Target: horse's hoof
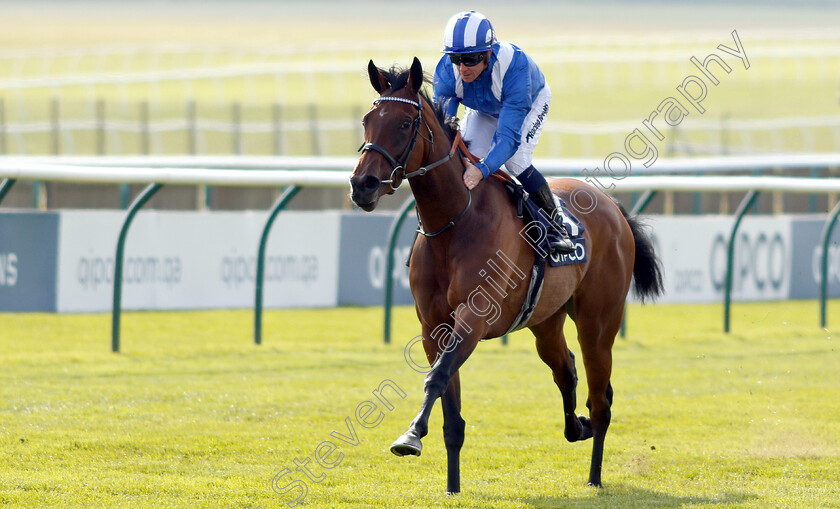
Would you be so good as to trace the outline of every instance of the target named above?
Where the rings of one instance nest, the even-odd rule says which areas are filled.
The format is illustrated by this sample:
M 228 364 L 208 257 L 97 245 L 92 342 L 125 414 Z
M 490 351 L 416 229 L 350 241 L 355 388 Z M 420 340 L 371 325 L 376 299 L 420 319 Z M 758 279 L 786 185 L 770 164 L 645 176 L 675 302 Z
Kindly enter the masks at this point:
M 392 453 L 398 456 L 403 456 L 410 455 L 421 456 L 422 446 L 421 440 L 412 434 L 405 433 L 392 444 L 390 449 Z
M 454 496 L 459 495 L 460 492 L 458 491 L 446 491 L 446 495 L 449 496 Z
M 600 481 L 596 482 L 590 481 L 587 483 L 587 487 L 602 488 L 603 488 L 602 484 Z
M 582 415 L 578 415 L 579 422 L 582 426 L 582 431 L 579 440 L 586 440 L 593 437 L 593 433 L 590 418 Z
M 580 422 L 578 418 L 571 418 L 567 420 L 564 431 L 564 435 L 568 442 L 575 442 L 583 439 L 583 426 Z
M 567 417 L 565 425 L 564 434 L 565 438 L 570 442 L 580 441 L 592 438 L 592 432 L 590 419 L 582 415 L 577 415 L 572 417 Z

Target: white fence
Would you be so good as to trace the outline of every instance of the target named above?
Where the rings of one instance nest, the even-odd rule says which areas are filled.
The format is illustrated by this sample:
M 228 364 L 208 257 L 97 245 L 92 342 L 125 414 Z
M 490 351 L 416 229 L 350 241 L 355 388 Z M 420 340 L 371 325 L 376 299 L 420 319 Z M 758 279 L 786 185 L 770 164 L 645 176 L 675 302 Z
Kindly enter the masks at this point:
M 174 151 L 190 154 L 192 145 L 196 153 L 207 153 L 211 146 L 208 138 L 217 135 L 227 139 L 226 148 L 232 153 L 248 153 L 272 151 L 278 155 L 288 151 L 290 137 L 303 135 L 308 138 L 307 148 L 315 155 L 350 153 L 362 136 L 359 119 L 363 108 L 345 108 L 347 116 L 332 112 L 321 113 L 317 106 L 299 107 L 295 118 L 268 118 L 264 120 L 248 120 L 241 117 L 242 105 L 232 104 L 215 110 L 224 112 L 228 118 L 191 117 L 189 112 L 194 110 L 194 103 L 185 103 L 182 116 L 150 119 L 141 115 L 134 121 L 127 119 L 135 113 L 120 105 L 123 111 L 98 114 L 100 108 L 92 101 L 87 115 L 68 118 L 64 116 L 30 121 L 5 121 L 0 128 L 2 143 L 1 152 L 23 155 L 45 151 L 43 140 L 50 139 L 50 150 L 71 155 L 99 150 L 104 154 L 147 153 L 156 154 L 173 152 L 173 146 L 164 140 L 174 134 L 183 134 L 184 143 Z M 697 118 L 669 132 L 669 145 L 663 148 L 677 153 L 712 154 L 732 153 L 751 154 L 758 152 L 811 152 L 825 149 L 840 150 L 840 114 L 754 119 Z M 584 156 L 596 154 L 605 139 L 613 146 L 621 146 L 626 135 L 640 126 L 638 118 L 603 122 L 547 121 L 543 131 L 546 141 L 559 136 L 570 143 L 544 143 L 554 157 L 571 150 L 568 145 Z M 142 112 L 143 105 L 135 105 Z
M 239 186 L 258 186 L 313 185 L 331 187 L 348 185 L 348 178 L 357 161 L 357 157 L 213 156 L 143 156 L 99 157 L 37 156 L 33 157 L 0 157 L 0 178 L 73 182 L 132 183 L 157 183 L 188 185 L 205 184 Z M 534 162 L 544 174 L 577 176 L 589 171 L 601 181 L 614 184 L 618 192 L 635 192 L 649 189 L 689 191 L 740 191 L 752 189 L 749 185 L 770 186 L 762 190 L 820 193 L 840 191 L 840 180 L 796 179 L 785 177 L 740 178 L 730 177 L 711 178 L 707 177 L 647 177 L 642 175 L 676 173 L 708 173 L 811 169 L 840 169 L 840 153 L 828 154 L 777 154 L 758 156 L 726 156 L 699 158 L 660 158 L 648 169 L 640 165 L 630 170 L 630 176 L 621 179 L 595 170 L 603 167 L 604 161 L 589 158 L 567 159 L 542 159 Z M 786 184 L 797 189 L 787 189 Z

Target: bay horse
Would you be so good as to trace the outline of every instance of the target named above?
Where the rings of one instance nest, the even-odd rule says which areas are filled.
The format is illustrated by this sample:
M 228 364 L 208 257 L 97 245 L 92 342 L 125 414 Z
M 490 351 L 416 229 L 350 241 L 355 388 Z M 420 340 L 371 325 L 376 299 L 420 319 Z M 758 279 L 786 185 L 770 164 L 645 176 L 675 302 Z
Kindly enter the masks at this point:
M 363 120 L 365 145 L 350 180 L 352 201 L 366 212 L 374 209 L 383 194 L 391 194 L 407 179 L 414 196 L 423 235 L 417 235 L 411 255 L 409 273 L 410 286 L 421 325 L 424 350 L 431 366 L 424 383 L 424 397 L 419 412 L 407 431 L 392 444 L 391 451 L 398 455 L 420 455 L 433 403 L 440 397 L 443 413 L 443 435 L 447 456 L 447 493 L 460 492 L 459 456 L 464 440 L 465 422 L 461 415 L 459 369 L 481 340 L 503 336 L 521 311 L 535 259 L 533 246 L 521 233 L 524 224 L 502 184 L 489 177 L 470 192 L 463 183 L 464 161 L 452 155 L 453 132 L 444 124 L 441 110 L 432 104 L 422 87 L 428 80 L 417 57 L 408 70 L 382 70 L 370 60 L 368 70 L 372 87 L 380 94 Z M 566 439 L 571 442 L 594 438 L 588 484 L 600 487 L 604 440 L 610 423 L 613 392 L 610 382 L 612 359 L 611 349 L 622 321 L 625 301 L 633 279 L 636 293 L 642 300 L 662 293 L 661 269 L 652 244 L 641 224 L 607 195 L 575 178 L 549 178 L 552 190 L 567 203 L 589 201 L 577 215 L 582 224 L 589 257 L 585 263 L 546 268 L 540 298 L 526 326 L 535 334 L 537 354 L 550 368 L 563 400 Z M 575 413 L 577 377 L 573 353 L 568 349 L 562 328 L 567 315 L 575 322 L 587 377 L 589 418 Z M 494 298 L 489 288 L 505 298 Z

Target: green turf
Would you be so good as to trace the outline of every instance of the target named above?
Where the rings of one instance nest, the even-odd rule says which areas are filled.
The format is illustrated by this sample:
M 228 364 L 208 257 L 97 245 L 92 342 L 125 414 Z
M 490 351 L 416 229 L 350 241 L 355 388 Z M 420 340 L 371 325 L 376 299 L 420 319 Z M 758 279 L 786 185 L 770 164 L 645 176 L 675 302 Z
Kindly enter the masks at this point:
M 270 490 L 273 476 L 309 456 L 312 475 L 324 479 L 319 483 L 308 481 L 307 507 L 809 507 L 836 507 L 840 496 L 840 395 L 837 334 L 816 328 L 817 305 L 813 301 L 733 305 L 733 334 L 721 334 L 721 305 L 664 305 L 629 308 L 629 336 L 614 347 L 614 418 L 607 438 L 603 490 L 585 487 L 591 442 L 570 444 L 562 438 L 560 398 L 547 368 L 537 358 L 529 332 L 516 333 L 507 347 L 496 341 L 482 343 L 462 371 L 463 413 L 468 425 L 462 460 L 462 494 L 445 497 L 445 456 L 436 406 L 422 457 L 396 458 L 387 448 L 405 430 L 421 400 L 423 376 L 406 366 L 402 347 L 419 332 L 412 309 L 396 309 L 393 345 L 381 344 L 381 310 L 374 308 L 269 311 L 266 315 L 264 344 L 258 348 L 251 343 L 252 315 L 246 311 L 127 313 L 123 321 L 123 354 L 109 353 L 109 315 L 1 314 L 0 324 L 0 504 L 11 507 L 285 507 L 297 490 L 282 496 Z M 405 400 L 385 390 L 394 407 L 370 430 L 357 423 L 354 411 L 385 380 L 393 381 L 408 394 Z M 342 461 L 329 471 L 315 464 L 314 450 L 327 439 L 340 446 L 326 461 Z M 359 438 L 356 447 L 331 437 L 332 431 Z M 278 481 L 281 488 L 305 475 L 296 471 Z M 579 411 L 584 411 L 585 391 L 578 390 Z

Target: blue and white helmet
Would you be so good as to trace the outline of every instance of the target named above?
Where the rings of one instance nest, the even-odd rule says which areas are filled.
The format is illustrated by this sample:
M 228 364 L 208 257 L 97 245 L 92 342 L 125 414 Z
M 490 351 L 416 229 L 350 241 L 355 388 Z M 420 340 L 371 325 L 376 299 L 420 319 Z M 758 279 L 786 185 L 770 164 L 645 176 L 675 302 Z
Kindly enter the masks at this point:
M 494 30 L 489 20 L 483 15 L 475 11 L 466 11 L 454 15 L 449 20 L 445 28 L 443 40 L 444 46 L 441 52 L 448 54 L 460 54 L 475 53 L 489 50 L 496 41 Z

